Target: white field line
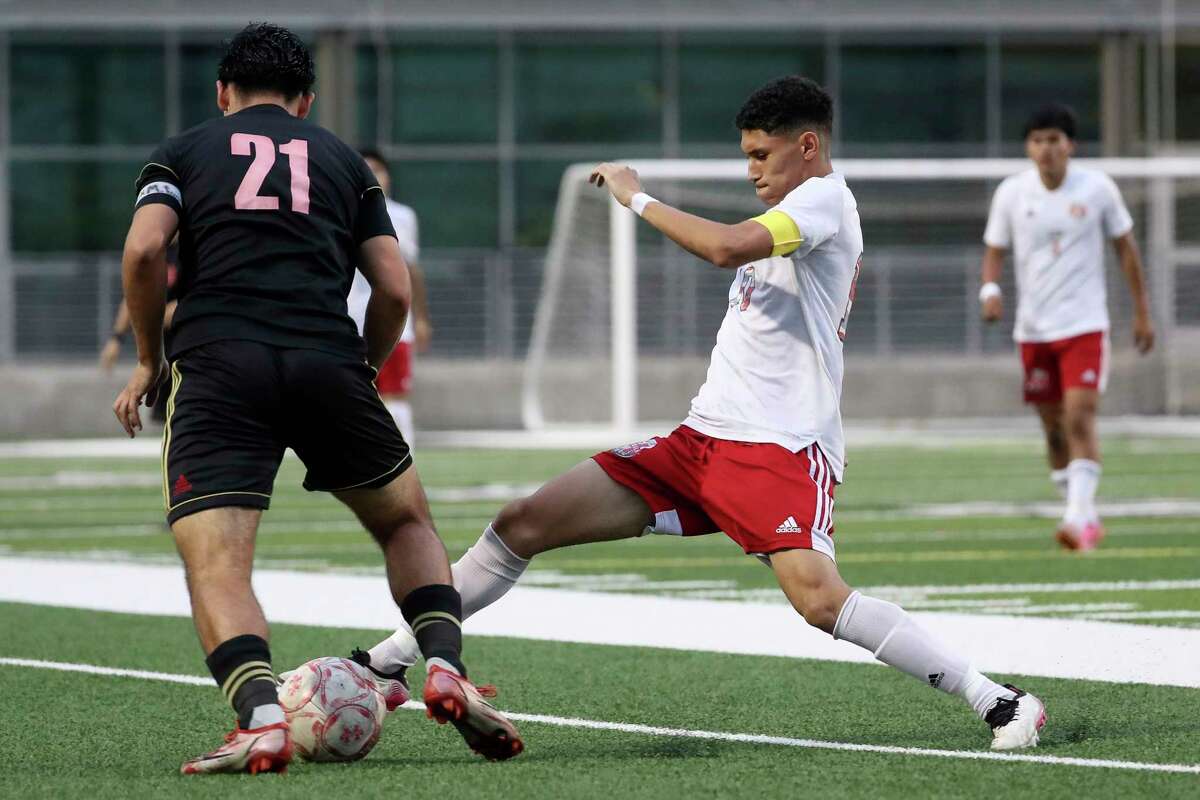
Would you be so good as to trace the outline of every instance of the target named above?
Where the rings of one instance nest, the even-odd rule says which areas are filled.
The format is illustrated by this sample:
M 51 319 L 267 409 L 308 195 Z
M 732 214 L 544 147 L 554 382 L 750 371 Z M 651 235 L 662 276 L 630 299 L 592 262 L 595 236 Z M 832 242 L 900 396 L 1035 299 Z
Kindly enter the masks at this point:
M 1190 610 L 1147 610 L 1143 611 L 1115 611 L 1080 614 L 1081 618 L 1100 620 L 1130 620 L 1153 619 L 1200 619 L 1200 611 Z
M 552 641 L 814 659 L 828 661 L 878 664 L 869 652 L 810 627 L 786 605 L 759 603 L 738 603 L 616 593 L 606 594 L 517 586 L 499 602 L 471 617 L 465 627 L 468 634 Z M 920 612 L 913 614 L 938 637 L 971 656 L 977 667 L 987 672 L 1200 688 L 1200 671 L 1195 670 L 1195 654 L 1200 651 L 1200 630 L 1040 617 Z M 180 566 L 3 557 L 0 561 L 0 600 L 125 613 L 189 617 L 190 606 Z M 401 621 L 382 576 L 260 569 L 253 575 L 256 591 L 268 618 L 274 622 L 334 627 L 392 629 Z
M 1200 579 L 1182 579 L 1177 580 L 1107 581 L 1056 583 L 1035 583 L 939 585 L 916 585 L 912 586 L 890 585 L 859 587 L 863 593 L 873 595 L 908 596 L 1007 594 L 1137 591 L 1162 591 L 1200 589 Z
M 502 713 L 512 720 L 568 728 L 608 731 L 671 738 L 683 738 L 837 751 L 998 762 L 1009 762 L 1135 771 L 1186 774 L 1200 774 L 1200 765 L 1139 762 L 983 751 L 967 751 L 874 745 L 755 734 L 675 728 L 506 711 Z M 6 657 L 0 657 L 0 665 L 160 681 L 199 686 L 215 686 L 210 678 L 197 676 L 95 666 L 91 665 Z M 403 705 L 406 710 L 424 711 L 424 705 L 414 700 Z

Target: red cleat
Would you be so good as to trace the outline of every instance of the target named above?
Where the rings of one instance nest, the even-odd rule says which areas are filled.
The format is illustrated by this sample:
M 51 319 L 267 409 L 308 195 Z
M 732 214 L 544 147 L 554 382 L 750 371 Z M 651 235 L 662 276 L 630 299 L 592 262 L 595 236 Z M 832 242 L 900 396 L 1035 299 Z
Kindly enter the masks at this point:
M 292 759 L 293 749 L 289 726 L 283 722 L 247 730 L 238 728 L 226 735 L 224 745 L 216 750 L 185 762 L 181 768 L 181 774 L 239 773 L 285 772 Z
M 491 686 L 477 687 L 455 672 L 435 666 L 430 668 L 424 690 L 424 701 L 428 717 L 435 719 L 441 724 L 449 722 L 455 726 L 472 750 L 490 760 L 505 760 L 519 755 L 524 749 L 523 742 L 514 726 L 483 697 L 496 697 L 496 689 Z

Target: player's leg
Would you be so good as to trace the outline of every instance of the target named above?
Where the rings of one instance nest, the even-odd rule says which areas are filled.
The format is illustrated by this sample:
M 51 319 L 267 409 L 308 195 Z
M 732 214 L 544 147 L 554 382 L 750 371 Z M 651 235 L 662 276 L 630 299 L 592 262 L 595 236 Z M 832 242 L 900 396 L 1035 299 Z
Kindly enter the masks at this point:
M 454 583 L 461 595 L 464 619 L 500 599 L 520 578 L 535 555 L 552 549 L 591 542 L 620 540 L 640 536 L 655 518 L 648 504 L 639 494 L 612 479 L 594 460 L 588 459 L 547 483 L 531 496 L 508 503 L 485 529 L 481 537 L 452 567 Z M 418 654 L 411 631 L 403 627 L 369 650 L 370 664 L 380 671 L 393 672 L 414 664 Z
M 265 619 L 253 592 L 250 578 L 256 530 L 261 513 L 269 504 L 270 494 L 283 450 L 271 427 L 278 397 L 273 348 L 251 342 L 221 341 L 191 349 L 172 365 L 172 386 L 164 429 L 164 493 L 169 521 L 184 565 L 197 633 L 213 678 L 237 713 L 238 727 L 221 748 L 183 764 L 183 773 L 282 771 L 291 759 L 291 739 L 277 697 Z
M 472 749 L 494 760 L 518 755 L 524 746 L 514 727 L 484 700 L 478 689 L 468 681 L 462 658 L 462 600 L 453 585 L 445 549 L 436 532 L 422 486 L 412 465 L 412 455 L 372 382 L 375 373 L 363 362 L 317 351 L 287 350 L 282 364 L 289 402 L 283 422 L 285 438 L 309 469 L 304 484 L 308 490 L 330 491 L 353 510 L 383 549 L 392 596 L 412 631 L 428 668 L 424 697 L 429 715 L 441 722 L 453 722 Z M 376 676 L 408 693 L 403 675 L 380 675 Z M 384 694 L 390 708 L 402 698 Z
M 1052 343 L 1021 343 L 1020 349 L 1023 371 L 1023 389 L 1025 402 L 1034 406 L 1041 422 L 1046 442 L 1051 481 L 1062 498 L 1066 501 L 1068 476 L 1066 469 L 1070 456 L 1064 425 L 1062 402 L 1062 390 L 1059 375 L 1059 364 Z
M 1067 466 L 1070 460 L 1070 452 L 1068 447 L 1063 412 L 1062 402 L 1044 402 L 1034 404 L 1044 432 L 1047 449 L 1047 458 L 1050 469 L 1050 480 L 1064 502 L 1067 498 L 1068 484 L 1068 473 Z
M 1012 687 L 999 685 L 972 667 L 968 659 L 935 638 L 898 605 L 851 590 L 841 578 L 832 559 L 814 550 L 794 549 L 771 554 L 770 563 L 780 585 L 790 602 L 809 624 L 870 651 L 877 659 L 939 690 L 962 698 L 994 730 L 993 749 L 1009 749 L 1036 745 L 1039 730 L 1044 723 L 1044 708 L 1037 699 Z
M 402 341 L 397 343 L 396 347 L 382 367 L 376 380 L 376 384 L 385 406 L 394 419 L 405 441 L 411 445 L 415 434 L 412 410 L 409 399 L 412 383 L 413 360 L 411 343 Z
M 1064 427 L 1069 451 L 1067 508 L 1058 532 L 1059 542 L 1071 549 L 1089 550 L 1095 547 L 1103 537 L 1104 533 L 1095 505 L 1095 497 L 1101 474 L 1100 454 L 1096 429 L 1096 418 L 1101 393 L 1105 386 L 1107 374 L 1107 341 L 1105 332 L 1095 332 L 1075 337 L 1061 344 L 1060 365 L 1064 397 L 1063 404 Z
M 1096 429 L 1096 417 L 1100 393 L 1093 389 L 1071 388 L 1064 393 L 1064 420 L 1071 456 L 1067 469 L 1068 479 L 1067 507 L 1058 534 L 1059 541 L 1067 548 L 1085 550 L 1094 548 L 1104 536 L 1095 502 L 1095 498 L 1102 471 Z

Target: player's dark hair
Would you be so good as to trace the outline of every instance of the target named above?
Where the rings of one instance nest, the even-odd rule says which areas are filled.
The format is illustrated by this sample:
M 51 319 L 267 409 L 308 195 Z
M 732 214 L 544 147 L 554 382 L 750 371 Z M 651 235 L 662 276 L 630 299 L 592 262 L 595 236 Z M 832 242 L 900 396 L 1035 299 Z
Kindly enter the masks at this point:
M 753 92 L 738 112 L 735 123 L 739 130 L 762 130 L 771 135 L 796 132 L 804 128 L 816 128 L 826 134 L 831 134 L 833 125 L 833 102 L 831 97 L 816 81 L 795 74 L 775 79 Z
M 1073 109 L 1066 105 L 1054 103 L 1037 108 L 1028 118 L 1023 128 L 1023 138 L 1027 138 L 1033 130 L 1059 129 L 1070 139 L 1075 140 L 1077 128 L 1077 117 Z
M 375 161 L 382 165 L 386 171 L 390 174 L 391 170 L 389 162 L 378 149 L 370 147 L 360 148 L 359 153 L 363 158 Z
M 222 83 L 235 85 L 244 92 L 268 92 L 281 94 L 288 100 L 309 92 L 315 80 L 314 61 L 310 52 L 300 38 L 286 28 L 263 22 L 249 24 L 224 44 L 225 51 L 218 68 L 218 78 Z

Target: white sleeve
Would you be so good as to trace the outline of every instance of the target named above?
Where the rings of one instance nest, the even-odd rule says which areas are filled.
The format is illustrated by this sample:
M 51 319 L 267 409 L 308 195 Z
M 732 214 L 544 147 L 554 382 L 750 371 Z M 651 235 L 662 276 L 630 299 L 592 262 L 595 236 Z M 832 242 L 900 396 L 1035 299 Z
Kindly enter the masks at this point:
M 1102 222 L 1105 235 L 1110 239 L 1116 239 L 1124 236 L 1133 229 L 1133 220 L 1124 202 L 1118 186 L 1108 175 L 1103 176 L 1107 192 L 1106 200 L 1102 216 Z
M 837 181 L 812 178 L 791 191 L 773 210 L 785 213 L 792 219 L 801 235 L 801 241 L 796 250 L 788 254 L 803 257 L 817 247 L 835 236 L 840 228 L 844 209 L 844 198 L 841 185 Z
M 1005 249 L 1010 249 L 1012 242 L 1011 219 L 1011 209 L 1013 193 L 1011 184 L 1007 179 L 998 186 L 993 196 L 983 239 L 984 243 L 990 247 Z

